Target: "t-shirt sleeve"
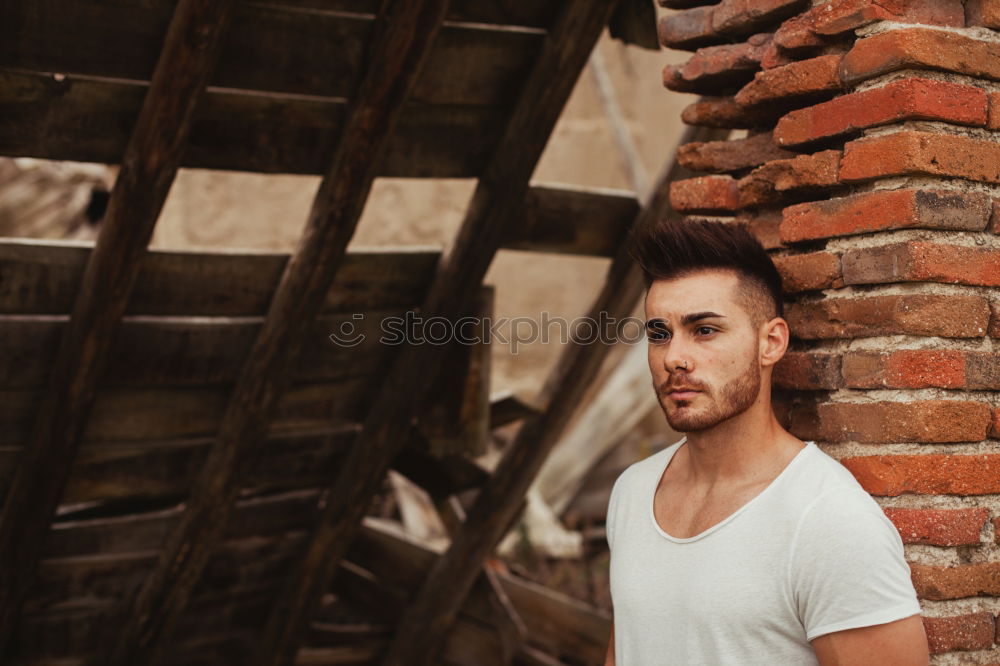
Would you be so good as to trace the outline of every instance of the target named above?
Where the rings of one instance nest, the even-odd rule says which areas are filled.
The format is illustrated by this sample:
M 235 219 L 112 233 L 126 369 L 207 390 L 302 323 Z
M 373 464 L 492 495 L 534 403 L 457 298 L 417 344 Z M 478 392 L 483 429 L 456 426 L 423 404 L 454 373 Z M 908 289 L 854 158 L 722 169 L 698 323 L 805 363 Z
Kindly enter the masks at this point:
M 875 502 L 863 490 L 848 488 L 825 492 L 815 499 L 803 515 L 793 542 L 789 574 L 794 600 L 808 640 L 833 632 L 891 622 L 920 613 L 920 607 L 911 581 L 909 567 L 905 560 L 902 542 L 896 529 Z
M 613 542 L 614 540 L 613 532 L 620 491 L 621 477 L 619 476 L 612 488 L 608 505 L 605 523 L 605 529 L 607 542 L 610 550 L 614 548 Z

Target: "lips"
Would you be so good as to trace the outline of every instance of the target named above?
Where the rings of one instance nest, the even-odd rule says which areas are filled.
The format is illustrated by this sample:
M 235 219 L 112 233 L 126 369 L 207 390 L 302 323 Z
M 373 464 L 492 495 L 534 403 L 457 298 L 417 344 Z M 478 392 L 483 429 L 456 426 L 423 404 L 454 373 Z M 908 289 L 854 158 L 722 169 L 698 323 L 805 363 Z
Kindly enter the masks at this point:
M 670 387 L 667 387 L 663 392 L 666 396 L 674 400 L 689 400 L 694 398 L 701 391 L 695 388 L 688 386 L 674 386 Z

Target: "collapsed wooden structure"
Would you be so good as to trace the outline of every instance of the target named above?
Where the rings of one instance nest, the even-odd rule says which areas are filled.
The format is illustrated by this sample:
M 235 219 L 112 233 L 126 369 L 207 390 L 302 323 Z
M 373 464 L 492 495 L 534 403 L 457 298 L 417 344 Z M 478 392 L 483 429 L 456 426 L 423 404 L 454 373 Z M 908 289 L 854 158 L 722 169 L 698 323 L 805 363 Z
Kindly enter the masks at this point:
M 613 263 L 592 311 L 627 316 L 641 288 L 621 241 L 631 223 L 666 212 L 668 171 L 645 207 L 626 196 L 529 185 L 531 174 L 589 52 L 615 9 L 616 1 L 544 2 L 274 0 L 155 0 L 130 5 L 102 0 L 9 2 L 0 11 L 0 155 L 122 164 L 96 244 L 0 241 L 0 316 L 3 320 L 0 480 L 5 492 L 0 528 L 0 650 L 4 664 L 511 664 L 589 663 L 601 659 L 608 619 L 528 582 L 483 567 L 484 560 L 516 517 L 525 492 L 608 350 L 606 345 L 569 344 L 533 411 L 488 404 L 482 350 L 430 345 L 382 345 L 374 334 L 351 349 L 331 344 L 329 334 L 358 313 L 369 323 L 410 310 L 452 318 L 490 308 L 482 277 L 499 247 L 612 256 Z M 294 255 L 148 251 L 149 239 L 177 169 L 181 166 L 323 175 L 303 237 Z M 377 176 L 478 178 L 476 190 L 451 252 L 346 252 L 373 180 Z M 437 554 L 366 515 L 390 465 L 426 489 L 453 520 L 451 547 Z M 432 450 L 427 440 L 474 438 L 515 417 L 524 422 L 496 471 L 489 475 L 457 451 Z M 345 623 L 340 607 L 345 599 L 370 615 L 369 624 Z M 450 497 L 478 488 L 467 516 Z

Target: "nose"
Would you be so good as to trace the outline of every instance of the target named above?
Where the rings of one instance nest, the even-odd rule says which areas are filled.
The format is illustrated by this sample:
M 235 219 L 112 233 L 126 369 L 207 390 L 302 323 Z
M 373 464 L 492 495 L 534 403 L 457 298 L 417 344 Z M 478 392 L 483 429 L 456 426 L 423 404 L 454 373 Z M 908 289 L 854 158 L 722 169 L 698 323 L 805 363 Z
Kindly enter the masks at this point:
M 693 360 L 690 351 L 678 335 L 677 336 L 671 340 L 668 349 L 663 357 L 664 369 L 671 373 L 679 371 L 690 372 L 693 368 Z

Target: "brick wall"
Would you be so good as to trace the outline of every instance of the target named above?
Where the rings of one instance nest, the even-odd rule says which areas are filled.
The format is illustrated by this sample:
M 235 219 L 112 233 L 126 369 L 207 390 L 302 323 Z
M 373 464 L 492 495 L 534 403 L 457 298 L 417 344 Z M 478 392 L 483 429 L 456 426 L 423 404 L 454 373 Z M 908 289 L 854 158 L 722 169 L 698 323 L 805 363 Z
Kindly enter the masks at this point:
M 1000 664 L 997 628 L 1000 596 L 1000 290 L 1000 0 L 720 0 L 660 0 L 670 9 L 659 25 L 663 45 L 694 52 L 685 64 L 664 69 L 665 87 L 706 96 L 683 111 L 685 123 L 738 130 L 729 141 L 681 145 L 679 161 L 705 175 L 673 183 L 672 205 L 684 214 L 745 221 L 773 253 L 791 296 L 787 314 L 797 340 L 777 373 L 779 412 L 797 436 L 814 440 L 840 460 L 878 500 L 903 537 L 936 664 Z

